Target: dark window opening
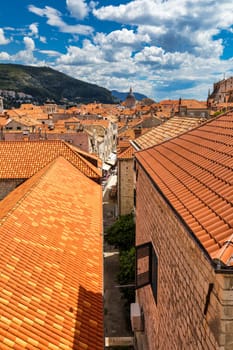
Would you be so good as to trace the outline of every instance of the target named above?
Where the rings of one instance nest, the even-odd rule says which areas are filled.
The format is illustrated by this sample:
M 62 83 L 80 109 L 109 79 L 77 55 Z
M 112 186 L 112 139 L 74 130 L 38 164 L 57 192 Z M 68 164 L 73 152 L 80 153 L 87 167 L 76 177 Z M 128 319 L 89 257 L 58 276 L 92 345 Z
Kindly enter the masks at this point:
M 158 276 L 158 259 L 156 254 L 153 248 L 152 249 L 152 253 L 151 270 L 151 286 L 156 303 L 157 305 L 157 294 Z
M 149 284 L 151 285 L 152 290 L 155 301 L 157 304 L 157 296 L 158 274 L 158 259 L 154 249 L 151 242 L 150 242 L 137 246 L 136 247 L 136 289 L 138 289 L 143 287 Z
M 136 189 L 134 189 L 134 207 L 136 207 Z
M 134 163 L 133 168 L 135 172 L 136 170 L 136 160 L 134 158 Z

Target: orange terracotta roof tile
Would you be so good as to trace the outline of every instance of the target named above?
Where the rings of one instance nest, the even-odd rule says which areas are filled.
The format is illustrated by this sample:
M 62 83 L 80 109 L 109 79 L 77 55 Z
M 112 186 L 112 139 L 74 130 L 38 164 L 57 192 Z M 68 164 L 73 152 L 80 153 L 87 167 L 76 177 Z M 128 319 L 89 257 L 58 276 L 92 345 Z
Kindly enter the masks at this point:
M 182 106 L 186 106 L 189 108 L 203 108 L 207 106 L 206 101 L 200 101 L 192 99 L 181 99 L 181 101 L 177 100 L 163 100 L 158 103 L 158 106 L 166 107 L 171 108 L 177 107 L 179 105 L 180 101 Z
M 200 101 L 192 99 L 181 99 L 181 104 L 182 106 L 186 106 L 188 108 L 206 108 L 207 106 L 207 105 L 206 101 Z
M 117 153 L 118 155 L 120 154 L 127 149 L 128 149 L 129 145 L 130 147 L 130 142 L 129 140 L 126 140 L 122 141 L 118 141 L 117 149 Z
M 90 161 L 93 165 L 94 161 L 97 165 L 97 168 L 101 168 L 102 166 L 102 160 L 95 154 L 91 153 L 91 154 L 75 146 L 70 145 L 70 147 L 73 151 L 78 153 L 79 155 L 88 160 L 88 159 L 92 160 Z
M 126 121 L 120 121 L 117 123 L 118 127 L 118 131 L 120 131 L 120 129 L 126 126 Z
M 91 120 L 81 120 L 81 124 L 86 125 L 99 125 L 104 127 L 107 128 L 109 127 L 109 122 L 110 124 L 109 120 L 99 119 L 101 120 L 93 120 L 89 119 Z
M 12 121 L 12 120 L 21 124 L 25 126 L 37 126 L 41 124 L 41 123 L 36 120 L 35 119 L 28 116 L 12 116 L 12 117 L 8 119 L 8 123 L 7 124 L 11 121 Z
M 52 349 L 56 350 L 67 349 L 103 349 L 103 289 L 102 230 L 102 191 L 100 186 L 86 177 L 69 162 L 62 157 L 59 157 L 8 195 L 5 199 L 0 202 L 0 300 L 0 349 L 38 349 L 45 350 Z
M 67 119 L 59 119 L 55 124 L 57 125 L 55 126 L 62 125 L 64 126 L 66 122 L 67 123 L 71 123 L 75 122 L 76 123 L 80 123 L 80 120 L 78 118 L 74 117 L 71 117 Z
M 123 138 L 125 139 L 129 139 L 131 140 L 135 138 L 135 133 L 133 128 L 129 127 L 128 129 L 121 131 L 118 133 L 118 139 L 122 140 Z
M 218 261 L 227 266 L 233 266 L 233 173 L 233 112 L 229 112 L 207 122 L 195 129 L 187 132 L 177 137 L 158 145 L 136 153 L 136 157 L 159 187 L 174 208 L 180 215 L 190 228 L 193 233 L 203 246 L 212 259 Z
M 10 117 L 12 118 L 17 117 L 27 117 L 35 120 L 40 119 L 48 119 L 48 114 L 44 112 L 42 106 L 37 106 L 30 104 L 22 104 L 20 108 L 9 110 L 6 111 L 6 114 Z
M 6 117 L 2 116 L 0 116 L 0 127 L 2 127 L 6 125 L 7 121 L 8 121 Z
M 146 133 L 139 137 L 134 141 L 135 147 L 141 149 L 145 149 L 152 146 L 174 137 L 186 131 L 194 128 L 198 126 L 207 120 L 203 118 L 181 117 L 173 117 L 162 124 L 152 129 Z
M 60 140 L 42 140 L 38 141 L 0 141 L 0 178 L 4 179 L 15 178 L 20 178 L 25 179 L 30 177 L 50 162 L 59 156 L 62 156 L 68 160 L 88 177 L 95 179 L 99 179 L 101 176 L 101 172 L 95 167 L 76 152 L 75 153 L 68 144 Z
M 135 150 L 134 149 L 131 145 L 130 147 L 129 147 L 121 153 L 119 154 L 117 158 L 121 160 L 125 159 L 129 159 L 133 158 Z

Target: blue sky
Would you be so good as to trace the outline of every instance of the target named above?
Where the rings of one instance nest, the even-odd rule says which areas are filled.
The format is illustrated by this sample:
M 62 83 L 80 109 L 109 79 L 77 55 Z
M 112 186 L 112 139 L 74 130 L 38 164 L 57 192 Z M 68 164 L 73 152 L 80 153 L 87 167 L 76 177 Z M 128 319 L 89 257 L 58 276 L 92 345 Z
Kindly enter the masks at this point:
M 215 1 L 211 0 L 102 0 L 97 1 L 79 0 L 8 0 L 1 3 L 0 16 L 0 63 L 16 63 L 28 65 L 49 66 L 73 77 L 105 87 L 111 90 L 128 91 L 130 86 L 136 91 L 144 94 L 158 101 L 163 99 L 194 98 L 205 101 L 208 93 L 208 89 L 212 89 L 213 83 L 223 78 L 233 76 L 233 4 L 232 0 Z

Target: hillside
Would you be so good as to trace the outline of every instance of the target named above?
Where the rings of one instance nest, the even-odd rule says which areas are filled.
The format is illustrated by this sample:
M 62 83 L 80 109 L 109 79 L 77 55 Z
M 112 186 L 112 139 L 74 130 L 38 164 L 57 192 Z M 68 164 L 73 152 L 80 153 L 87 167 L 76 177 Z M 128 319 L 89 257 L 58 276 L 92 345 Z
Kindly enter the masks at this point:
M 32 96 L 34 100 L 40 103 L 50 100 L 59 103 L 66 101 L 72 103 L 87 103 L 95 101 L 106 103 L 113 103 L 114 101 L 110 91 L 99 86 L 75 79 L 62 73 L 48 67 L 40 67 L 28 66 L 13 64 L 0 64 L 0 90 L 11 90 L 18 93 L 20 92 Z

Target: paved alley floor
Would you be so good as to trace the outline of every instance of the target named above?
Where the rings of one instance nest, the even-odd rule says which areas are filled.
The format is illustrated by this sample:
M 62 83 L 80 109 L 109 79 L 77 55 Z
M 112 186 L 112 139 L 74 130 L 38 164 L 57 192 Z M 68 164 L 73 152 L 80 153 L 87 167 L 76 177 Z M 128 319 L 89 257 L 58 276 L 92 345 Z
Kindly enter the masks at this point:
M 125 302 L 122 295 L 121 290 L 118 286 L 117 276 L 119 271 L 119 253 L 114 247 L 110 245 L 105 242 L 104 245 L 104 316 L 105 338 L 122 337 L 132 337 L 132 333 L 126 318 L 126 312 L 124 304 Z M 109 199 L 108 195 L 108 191 L 106 191 L 103 199 L 104 205 L 103 203 L 104 225 L 105 231 L 110 226 L 116 221 L 115 212 L 116 214 L 116 202 Z

